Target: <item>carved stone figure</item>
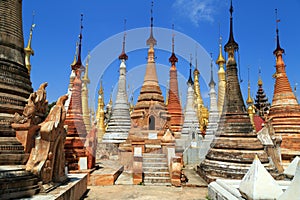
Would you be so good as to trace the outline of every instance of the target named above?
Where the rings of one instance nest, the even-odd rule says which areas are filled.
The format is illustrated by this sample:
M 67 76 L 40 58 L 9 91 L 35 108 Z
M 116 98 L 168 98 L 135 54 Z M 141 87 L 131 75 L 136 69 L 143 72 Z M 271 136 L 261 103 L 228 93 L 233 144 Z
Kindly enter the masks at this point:
M 68 97 L 67 95 L 62 95 L 58 100 L 55 106 L 51 110 L 45 121 L 39 124 L 39 132 L 36 132 L 35 141 L 36 139 L 35 146 L 32 150 L 28 161 L 26 165 L 26 170 L 30 171 L 40 177 L 43 183 L 43 184 L 53 182 L 62 182 L 67 178 L 64 172 L 65 163 L 64 146 L 65 141 L 66 137 L 66 131 L 64 127 L 64 122 L 66 115 L 66 111 L 64 107 L 64 104 Z

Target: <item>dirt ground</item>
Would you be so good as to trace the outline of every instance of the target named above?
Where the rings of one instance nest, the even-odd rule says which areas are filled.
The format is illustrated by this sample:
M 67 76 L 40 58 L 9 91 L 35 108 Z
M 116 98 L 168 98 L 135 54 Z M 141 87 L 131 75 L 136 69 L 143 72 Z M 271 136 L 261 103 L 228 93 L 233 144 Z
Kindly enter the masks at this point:
M 132 200 L 130 199 L 137 200 L 166 200 L 170 199 L 175 200 L 205 200 L 207 195 L 207 187 L 178 187 L 156 186 L 130 185 L 114 185 L 112 186 L 88 186 L 88 191 L 83 199 L 92 200 Z

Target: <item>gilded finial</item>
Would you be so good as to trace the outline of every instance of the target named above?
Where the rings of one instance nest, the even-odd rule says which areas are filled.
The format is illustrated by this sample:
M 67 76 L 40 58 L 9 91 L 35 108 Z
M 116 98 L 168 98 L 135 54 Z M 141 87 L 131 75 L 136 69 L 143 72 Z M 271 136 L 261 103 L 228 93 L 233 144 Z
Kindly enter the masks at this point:
M 73 61 L 71 65 L 72 66 L 74 66 L 77 62 L 78 48 L 78 40 L 76 43 L 76 47 Z
M 125 52 L 125 48 L 126 36 L 126 19 L 124 19 L 124 31 L 123 40 L 122 47 L 122 51 L 119 57 L 120 60 L 127 60 L 128 58 L 128 57 Z
M 222 54 L 222 36 L 219 36 L 219 53 L 217 61 L 216 59 L 216 64 L 220 65 L 225 63 L 225 60 Z
M 101 78 L 100 85 L 100 89 L 99 89 L 98 93 L 101 97 L 103 94 L 103 87 L 102 80 Z
M 259 67 L 259 73 L 258 82 L 258 86 L 262 86 L 263 84 L 261 77 L 261 67 Z
M 90 57 L 90 52 L 88 52 L 88 55 L 86 60 L 86 64 L 84 76 L 82 80 L 83 82 L 87 84 L 91 82 L 90 81 L 88 77 L 88 70 L 89 62 L 91 55 Z
M 32 37 L 34 26 L 35 28 L 34 19 L 35 13 L 33 10 L 32 17 L 32 24 L 30 29 L 30 33 L 28 42 L 27 47 L 24 48 L 25 54 L 25 65 L 28 71 L 29 76 L 30 75 L 31 69 L 30 57 L 32 54 L 32 56 L 34 55 L 34 51 L 31 46 L 32 41 Z
M 251 94 L 250 87 L 250 68 L 248 65 L 248 96 L 246 101 L 247 105 L 251 106 L 253 103 L 253 98 L 252 100 L 251 96 L 250 92 Z

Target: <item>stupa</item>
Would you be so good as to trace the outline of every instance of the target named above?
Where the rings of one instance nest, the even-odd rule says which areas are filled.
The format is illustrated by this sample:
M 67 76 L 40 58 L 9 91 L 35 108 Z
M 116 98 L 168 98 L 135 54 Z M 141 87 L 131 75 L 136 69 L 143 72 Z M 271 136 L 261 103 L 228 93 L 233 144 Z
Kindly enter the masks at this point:
M 194 96 L 194 91 L 193 87 L 194 83 L 192 79 L 192 64 L 190 61 L 189 78 L 187 84 L 188 88 L 187 93 L 187 97 L 185 109 L 184 114 L 184 120 L 181 133 L 181 139 L 177 141 L 177 145 L 178 147 L 180 143 L 179 141 L 182 141 L 183 150 L 189 146 L 193 138 L 197 138 L 195 136 L 200 134 L 200 130 L 198 117 L 196 112 L 194 108 L 194 101 L 195 103 Z M 194 131 L 194 133 L 191 132 Z
M 300 107 L 294 94 L 291 88 L 285 69 L 286 66 L 282 57 L 285 52 L 283 48 L 281 48 L 279 38 L 279 34 L 278 23 L 276 29 L 277 40 L 277 44 L 276 48 L 273 53 L 276 58 L 276 71 L 273 76 L 275 79 L 274 93 L 271 107 L 269 112 L 268 119 L 272 121 L 272 124 L 275 130 L 276 135 L 281 136 L 282 140 L 281 149 L 282 147 L 283 160 L 286 155 L 290 154 L 292 150 L 298 151 L 299 156 L 300 146 Z
M 86 132 L 89 132 L 91 129 L 91 122 L 89 106 L 88 102 L 89 96 L 88 85 L 90 82 L 88 75 L 88 68 L 90 56 L 90 54 L 88 54 L 88 59 L 87 57 L 86 64 L 84 74 L 84 75 L 82 78 L 82 103 L 83 119 L 85 124 L 86 130 Z
M 263 81 L 262 81 L 260 73 L 259 74 L 259 78 L 257 84 L 258 84 L 258 88 L 255 100 L 255 104 L 254 105 L 257 111 L 257 114 L 264 119 L 268 113 L 270 108 L 270 104 L 266 95 L 263 88 Z
M 65 121 L 64 125 L 68 125 L 67 135 L 65 143 L 65 151 L 66 161 L 68 165 L 69 170 L 80 170 L 79 161 L 80 157 L 86 157 L 86 149 L 84 145 L 86 136 L 87 134 L 82 114 L 82 86 L 81 73 L 84 69 L 84 66 L 82 65 L 81 58 L 82 24 L 79 38 L 79 42 L 77 60 L 75 64 L 71 65 L 72 73 L 75 74 L 75 78 L 73 80 L 70 84 L 71 88 L 69 90 L 69 97 L 70 101 L 65 102 L 65 107 L 67 108 L 67 112 Z M 82 23 L 82 17 L 80 22 Z
M 161 151 L 161 140 L 160 140 L 169 126 L 170 115 L 168 113 L 167 108 L 164 102 L 164 98 L 159 85 L 156 71 L 155 56 L 154 46 L 158 43 L 157 42 L 153 35 L 153 23 L 152 8 L 151 11 L 151 15 L 150 36 L 147 41 L 147 45 L 149 46 L 146 70 L 144 77 L 144 81 L 142 86 L 140 92 L 137 102 L 131 114 L 131 128 L 129 132 L 129 136 L 127 140 L 125 145 L 120 148 L 121 149 L 127 151 L 127 150 L 132 151 L 133 147 L 136 146 L 142 147 L 142 152 L 147 152 L 155 150 Z
M 18 0 L 13 0 L 9 1 L 1 1 L 0 4 L 1 17 L 0 22 L 0 72 L 1 76 L 0 83 L 0 165 L 15 164 L 24 164 L 24 160 L 26 160 L 23 146 L 16 139 L 15 131 L 11 128 L 11 123 L 15 113 L 22 114 L 27 99 L 32 91 L 30 77 L 25 66 L 24 45 L 22 19 L 22 1 Z
M 234 39 L 233 30 L 233 19 L 232 15 L 233 11 L 232 3 L 231 1 L 230 12 L 230 29 L 229 40 L 225 46 L 225 50 L 229 56 L 226 65 L 226 90 L 225 103 L 216 134 L 216 136 L 211 145 L 211 148 L 206 156 L 205 160 L 200 163 L 197 171 L 206 181 L 211 182 L 217 178 L 234 179 L 240 179 L 244 176 L 251 164 L 256 154 L 264 165 L 268 165 L 269 161 L 263 146 L 257 137 L 256 133 L 254 131 L 242 97 L 237 72 L 237 64 L 235 58 L 235 51 L 237 51 L 239 47 Z
M 200 73 L 198 69 L 197 56 L 196 54 L 195 63 L 195 68 L 193 73 L 194 77 L 194 90 L 195 100 L 194 98 L 195 103 L 194 105 L 196 110 L 199 122 L 200 130 L 202 134 L 205 134 L 206 129 L 208 121 L 208 110 L 204 105 L 202 97 L 200 88 L 199 77 Z
M 226 84 L 226 78 L 224 66 L 225 62 L 225 60 L 222 54 L 222 39 L 220 36 L 219 49 L 219 53 L 217 61 L 216 59 L 216 64 L 219 65 L 218 76 L 218 107 L 219 115 L 221 115 L 223 110 L 225 96 Z
M 201 152 L 200 154 L 201 158 L 199 159 L 204 159 L 210 148 L 210 145 L 216 133 L 218 127 L 219 115 L 217 104 L 217 95 L 215 89 L 215 87 L 216 83 L 214 82 L 213 75 L 213 65 L 211 62 L 211 79 L 209 84 L 210 90 L 209 92 L 210 102 L 209 116 L 208 123 L 206 131 L 206 134 L 203 140 L 203 143 L 201 147 Z
M 97 132 L 98 142 L 101 142 L 105 132 L 105 116 L 104 105 L 105 107 L 104 100 L 104 92 L 103 88 L 102 81 L 100 83 L 100 87 L 98 93 L 98 105 L 96 113 L 97 127 Z
M 103 144 L 104 143 L 110 143 L 119 144 L 123 142 L 125 142 L 128 137 L 128 133 L 130 129 L 131 125 L 129 105 L 128 98 L 126 90 L 126 61 L 128 57 L 125 52 L 125 40 L 126 32 L 125 34 L 124 32 L 122 53 L 120 54 L 119 59 L 121 62 L 119 69 L 120 76 L 119 74 L 118 90 L 115 103 L 113 106 L 112 110 L 112 114 L 110 120 L 107 125 L 107 129 L 102 139 Z
M 175 138 L 180 138 L 180 134 L 182 127 L 183 121 L 183 117 L 181 105 L 179 97 L 178 86 L 177 74 L 176 63 L 178 62 L 178 58 L 176 56 L 174 52 L 174 35 L 173 33 L 172 42 L 172 54 L 170 58 L 169 59 L 170 64 L 171 62 L 170 74 L 169 89 L 167 97 L 167 108 L 169 113 L 171 117 L 170 122 L 170 126 L 175 135 Z

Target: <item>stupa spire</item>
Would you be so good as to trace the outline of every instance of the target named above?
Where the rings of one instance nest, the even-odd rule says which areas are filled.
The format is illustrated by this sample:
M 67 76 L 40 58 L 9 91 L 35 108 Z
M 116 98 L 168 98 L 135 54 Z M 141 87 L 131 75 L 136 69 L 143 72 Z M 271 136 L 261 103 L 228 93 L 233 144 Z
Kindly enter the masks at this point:
M 127 139 L 131 121 L 130 116 L 130 110 L 129 106 L 127 93 L 126 88 L 127 84 L 126 83 L 126 61 L 128 57 L 125 52 L 125 48 L 126 28 L 126 19 L 124 22 L 124 34 L 122 46 L 122 52 L 119 58 L 121 62 L 119 68 L 119 74 L 118 89 L 115 102 L 112 108 L 112 111 L 110 119 L 107 125 L 106 131 L 102 141 L 105 143 L 111 143 L 118 144 L 123 142 Z M 112 102 L 110 98 L 110 105 L 112 105 Z
M 173 31 L 172 36 L 172 53 L 170 59 L 169 57 L 169 61 L 172 65 L 173 66 L 171 67 L 176 69 L 176 64 L 178 61 L 178 59 L 175 54 L 174 47 L 175 46 L 174 42 L 175 44 L 174 39 L 175 41 L 174 36 L 175 38 L 174 29 L 174 23 L 172 26 Z
M 192 55 L 190 55 L 190 61 L 189 65 L 190 65 L 189 73 L 189 77 L 187 83 L 189 85 L 194 85 L 194 83 L 192 77 Z
M 178 62 L 178 58 L 176 57 L 174 48 L 175 44 L 174 37 L 175 37 L 174 30 L 174 25 L 172 25 L 173 32 L 172 37 L 172 53 L 170 58 L 169 59 L 170 64 L 171 62 L 170 73 L 169 71 L 170 76 L 168 84 L 168 90 L 166 103 L 168 111 L 171 116 L 170 123 L 171 129 L 174 133 L 175 134 L 175 138 L 179 138 L 181 133 L 181 130 L 183 122 L 183 116 L 179 97 L 178 86 L 177 71 L 176 66 L 176 62 Z
M 104 119 L 105 121 L 104 105 L 105 107 L 104 100 L 104 91 L 103 89 L 102 78 L 100 82 L 100 87 L 98 93 L 98 104 L 96 113 L 97 127 L 98 132 L 97 137 L 98 137 L 98 141 L 102 141 L 103 136 L 105 132 L 105 126 Z
M 233 11 L 232 0 L 231 1 L 231 5 L 229 10 L 230 12 L 230 28 L 229 39 L 226 45 L 225 46 L 225 51 L 227 52 L 230 50 L 228 49 L 233 49 L 234 51 L 238 50 L 239 46 L 238 45 L 234 39 L 233 28 Z
M 84 75 L 82 79 L 82 104 L 83 116 L 84 123 L 88 134 L 92 127 L 91 122 L 89 106 L 88 102 L 89 96 L 88 85 L 90 82 L 88 75 L 88 69 L 90 57 L 90 53 L 89 52 L 86 61 L 86 63 Z
M 82 41 L 82 37 L 83 21 L 83 14 L 81 14 L 80 27 L 79 41 L 78 46 L 78 50 L 76 63 L 73 65 L 71 65 L 73 70 L 76 70 L 81 68 L 82 66 L 81 55 Z
M 28 71 L 29 76 L 30 75 L 31 69 L 30 57 L 32 54 L 32 56 L 34 55 L 34 51 L 31 46 L 32 40 L 32 36 L 34 27 L 35 27 L 34 21 L 34 17 L 35 15 L 33 11 L 32 21 L 32 25 L 31 26 L 29 38 L 28 42 L 27 47 L 24 48 L 25 56 L 25 65 Z
M 65 143 L 66 161 L 68 162 L 68 166 L 70 170 L 78 169 L 79 167 L 78 161 L 80 157 L 83 157 L 87 151 L 84 145 L 84 142 L 86 138 L 87 133 L 86 128 L 84 121 L 83 114 L 83 103 L 82 99 L 84 95 L 87 95 L 87 93 L 82 93 L 82 89 L 87 92 L 84 87 L 85 86 L 81 78 L 81 72 L 85 69 L 81 61 L 81 50 L 82 28 L 82 24 L 83 16 L 81 13 L 81 23 L 79 41 L 78 53 L 77 62 L 71 66 L 72 70 L 70 79 L 74 77 L 73 81 L 69 86 L 69 98 L 70 100 L 65 103 L 65 107 L 68 107 L 67 111 L 65 123 L 69 127 L 67 133 L 68 136 Z M 88 102 L 85 107 L 88 113 Z M 73 141 L 79 141 L 77 142 L 75 146 Z
M 120 60 L 127 60 L 128 58 L 128 57 L 125 52 L 125 48 L 126 38 L 126 19 L 124 19 L 124 31 L 123 40 L 122 47 L 122 51 L 119 57 Z
M 246 102 L 248 106 L 252 105 L 253 104 L 253 100 L 251 96 L 250 81 L 250 71 L 249 73 L 250 68 L 248 66 L 248 94 Z
M 151 8 L 150 15 L 151 13 L 150 24 L 150 35 L 146 43 L 149 47 L 148 54 L 148 63 L 154 63 L 155 61 L 155 56 L 154 47 L 157 43 L 157 42 L 153 35 L 153 4 L 154 4 L 152 0 L 151 4 Z
M 215 88 L 215 84 L 216 85 L 213 78 L 213 64 L 212 53 L 211 55 L 211 63 L 210 67 L 211 73 L 211 79 L 209 84 L 210 90 L 209 89 L 210 106 L 208 120 L 207 128 L 205 134 L 206 132 L 202 145 L 201 143 L 200 154 L 200 160 L 203 160 L 208 152 L 210 148 L 210 145 L 214 137 L 218 127 L 219 116 L 217 104 L 217 96 Z
M 218 76 L 218 107 L 219 115 L 221 115 L 223 110 L 224 101 L 225 97 L 226 83 L 226 78 L 224 66 L 225 62 L 225 60 L 222 54 L 222 38 L 220 35 L 219 42 L 219 53 L 217 61 L 216 59 L 216 64 L 219 65 Z

